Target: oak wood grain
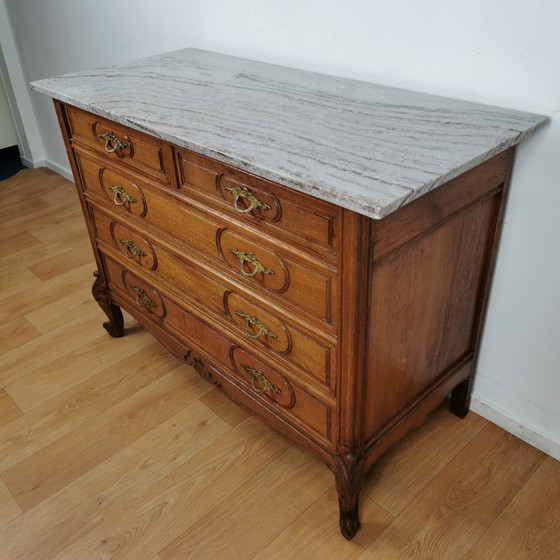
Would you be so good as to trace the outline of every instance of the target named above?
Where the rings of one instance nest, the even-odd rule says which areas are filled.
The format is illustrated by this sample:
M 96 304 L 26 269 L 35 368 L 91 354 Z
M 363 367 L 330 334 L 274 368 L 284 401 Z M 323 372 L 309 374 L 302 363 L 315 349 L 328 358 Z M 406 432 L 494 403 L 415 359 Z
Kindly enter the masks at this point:
M 5 545 L 4 552 L 8 557 L 15 557 L 22 552 L 32 558 L 49 560 L 73 542 L 86 534 L 175 470 L 229 430 L 226 425 L 197 400 L 176 414 L 63 488 L 30 510 L 23 516 L 0 532 L 0 538 Z
M 22 509 L 14 498 L 2 479 L 0 477 L 0 529 L 11 521 L 19 516 L 23 513 Z
M 159 553 L 163 560 L 190 557 L 209 560 L 228 557 L 238 558 L 252 557 L 277 536 L 284 525 L 292 523 L 332 485 L 331 475 L 320 461 L 301 448 L 292 446 L 268 466 L 266 470 L 244 484 L 230 496 L 226 502 L 221 502 Z M 259 529 L 252 532 L 251 538 L 237 540 L 236 536 L 245 532 L 247 525 Z
M 144 388 L 177 366 L 175 361 L 167 356 L 165 351 L 155 342 L 144 347 L 139 345 L 134 356 L 125 358 L 92 374 L 75 387 L 69 387 L 46 402 L 0 429 L 0 471 L 5 470 L 73 431 L 88 423 L 101 414 L 136 392 Z
M 353 560 L 360 556 L 377 537 L 384 531 L 394 518 L 378 504 L 365 495 L 361 499 L 362 517 L 373 521 L 367 522 L 351 541 L 347 541 L 339 536 L 335 530 L 338 513 L 338 503 L 335 488 L 331 487 L 299 517 L 285 528 L 283 532 L 270 542 L 255 556 L 253 560 L 283 560 L 288 557 L 300 560 L 314 560 L 318 558 L 326 560 Z
M 483 560 L 488 558 L 503 560 L 514 558 L 518 560 L 546 560 L 560 557 L 560 463 L 549 456 L 541 464 L 534 474 L 463 558 L 467 560 Z
M 439 407 L 423 424 L 386 452 L 374 465 L 364 482 L 364 492 L 393 515 L 397 516 L 409 506 L 443 468 L 465 447 L 469 444 L 486 425 L 486 421 L 476 415 L 469 415 L 463 420 L 449 414 L 445 407 Z
M 9 423 L 23 415 L 22 411 L 13 400 L 4 388 L 0 388 L 0 429 L 4 425 Z
M 0 354 L 4 354 L 10 350 L 19 346 L 35 338 L 41 334 L 39 330 L 25 317 L 20 317 L 0 326 L 0 340 L 2 341 L 0 345 Z
M 259 476 L 260 472 L 290 446 L 290 442 L 254 418 L 250 418 L 217 440 L 139 497 L 56 556 L 56 560 L 101 556 L 108 558 L 134 558 L 139 560 L 152 557 L 171 543 L 188 528 L 238 489 L 243 482 Z
M 407 558 L 460 558 L 473 542 L 485 532 L 539 467 L 545 458 L 543 453 L 529 446 L 493 425 L 487 425 L 433 480 L 410 505 L 369 548 L 359 560 L 373 557 L 380 560 L 399 560 Z
M 130 396 L 96 417 L 87 426 L 70 432 L 23 460 L 14 466 L 2 471 L 2 477 L 23 509 L 27 510 L 56 492 L 92 468 L 158 425 L 163 422 L 210 389 L 202 380 L 194 376 L 185 376 L 185 366 L 179 366 L 155 381 L 149 386 Z

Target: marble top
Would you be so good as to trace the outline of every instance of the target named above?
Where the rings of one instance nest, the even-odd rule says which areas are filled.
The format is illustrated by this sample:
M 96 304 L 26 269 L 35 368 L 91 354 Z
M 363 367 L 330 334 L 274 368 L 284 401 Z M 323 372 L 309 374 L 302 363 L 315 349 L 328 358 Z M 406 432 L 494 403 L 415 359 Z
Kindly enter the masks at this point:
M 300 191 L 376 219 L 383 217 L 416 198 L 529 136 L 549 120 L 543 116 L 294 69 L 193 49 L 185 49 L 123 64 L 32 82 L 32 89 L 62 101 Z

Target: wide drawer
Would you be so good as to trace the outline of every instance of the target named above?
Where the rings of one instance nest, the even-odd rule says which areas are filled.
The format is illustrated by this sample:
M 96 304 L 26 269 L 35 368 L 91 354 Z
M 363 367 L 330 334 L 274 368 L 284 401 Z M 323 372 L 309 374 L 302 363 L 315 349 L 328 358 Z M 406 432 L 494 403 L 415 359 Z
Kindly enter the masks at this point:
M 186 150 L 176 149 L 176 157 L 180 189 L 215 205 L 238 218 L 310 247 L 324 255 L 333 257 L 336 251 L 335 243 L 338 225 L 338 208 L 333 205 L 294 191 L 272 182 Z
M 330 325 L 335 322 L 333 299 L 336 293 L 336 271 L 334 267 L 285 243 L 268 238 L 251 228 L 242 229 L 236 222 L 227 221 L 220 215 L 204 212 L 190 205 L 186 200 L 137 177 L 129 176 L 113 166 L 89 158 L 78 152 L 77 156 L 86 194 L 108 209 L 137 220 L 141 229 L 151 227 L 154 234 L 158 237 L 163 233 L 180 250 L 193 261 L 205 262 L 235 277 L 236 281 L 258 290 L 262 289 L 281 298 L 283 302 L 290 302 L 299 310 L 305 310 Z
M 170 146 L 164 142 L 142 133 L 98 116 L 73 107 L 66 107 L 72 140 L 78 140 L 102 155 L 113 160 L 154 177 L 166 183 L 175 184 L 172 150 Z
M 332 390 L 336 378 L 331 370 L 335 366 L 334 347 L 330 342 L 319 342 L 310 326 L 304 330 L 266 302 L 241 291 L 207 270 L 198 267 L 187 259 L 130 226 L 120 222 L 97 208 L 91 207 L 98 241 L 102 250 L 118 260 L 126 259 L 127 266 L 141 269 L 182 297 L 195 302 L 207 313 L 226 323 L 235 333 L 254 348 L 255 353 L 272 354 L 289 363 L 295 370 L 299 371 Z
M 309 432 L 324 439 L 330 439 L 330 425 L 331 407 L 305 390 L 305 388 L 277 370 L 267 365 L 247 351 L 233 343 L 225 336 L 198 318 L 189 310 L 185 310 L 159 290 L 110 259 L 105 258 L 106 268 L 110 289 L 115 290 L 120 297 L 135 309 L 179 339 L 185 340 L 221 366 L 220 370 L 226 373 L 230 379 L 258 399 L 260 403 L 277 410 L 283 415 L 296 422 Z

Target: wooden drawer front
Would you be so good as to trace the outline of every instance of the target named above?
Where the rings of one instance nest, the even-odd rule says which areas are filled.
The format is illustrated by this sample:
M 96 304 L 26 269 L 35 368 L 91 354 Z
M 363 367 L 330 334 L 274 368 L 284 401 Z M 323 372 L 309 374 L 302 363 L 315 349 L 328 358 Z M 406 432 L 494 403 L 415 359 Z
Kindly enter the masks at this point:
M 305 334 L 291 323 L 280 318 L 260 303 L 233 291 L 224 292 L 223 300 L 225 311 L 229 319 L 245 337 L 250 339 L 254 347 L 253 352 L 258 355 L 262 352 L 274 353 L 288 360 L 295 372 L 309 372 L 323 384 L 329 386 L 333 391 L 336 377 L 331 369 L 335 366 L 334 353 L 334 347 L 325 342 L 321 343 L 309 334 Z M 264 334 L 264 329 L 273 336 Z
M 296 384 L 291 382 L 283 375 L 239 347 L 234 347 L 230 353 L 232 366 L 239 379 L 242 379 L 246 387 L 278 406 L 283 410 L 288 411 L 325 438 L 330 439 L 329 427 L 330 408 L 312 396 Z
M 298 371 L 302 371 L 304 376 L 311 376 L 310 382 L 318 382 L 332 391 L 335 378 L 330 369 L 334 367 L 333 346 L 326 342 L 320 343 L 311 333 L 305 334 L 303 330 L 290 321 L 279 317 L 278 313 L 267 304 L 246 294 L 242 295 L 218 277 L 207 271 L 194 266 L 187 260 L 176 255 L 156 242 L 150 240 L 133 228 L 125 226 L 98 209 L 90 206 L 101 250 L 113 256 L 118 251 L 129 267 L 136 266 L 150 273 L 155 270 L 156 279 L 181 296 L 198 303 L 200 307 L 227 324 L 243 339 L 254 347 L 256 353 L 274 354 L 287 361 Z M 131 249 L 131 243 L 136 249 Z
M 334 272 L 311 261 L 304 261 L 286 248 L 273 245 L 248 235 L 233 228 L 220 228 L 218 224 L 212 224 L 210 232 L 216 240 L 217 254 L 227 266 L 239 279 L 252 286 L 258 286 L 275 293 L 290 301 L 301 309 L 306 309 L 318 317 L 328 322 L 332 322 L 331 309 L 331 302 L 333 295 L 333 285 L 336 281 Z
M 157 290 L 137 276 L 120 267 L 113 267 L 108 273 L 109 282 L 118 286 L 123 290 L 130 300 L 134 302 L 136 308 L 141 309 L 143 313 L 151 317 L 152 319 L 162 321 L 166 319 L 168 312 L 168 307 L 158 290 Z
M 67 106 L 67 113 L 71 131 L 72 140 L 77 140 L 107 157 L 150 175 L 167 183 L 174 183 L 174 171 L 172 167 L 172 150 L 166 143 L 149 136 L 82 110 Z
M 312 198 L 304 194 L 298 193 L 279 185 L 186 150 L 176 150 L 180 188 L 214 204 L 243 220 L 272 231 L 297 242 L 303 242 L 327 256 L 333 256 L 335 252 L 335 232 L 337 225 L 338 210 L 336 206 Z
M 183 309 L 167 297 L 162 296 L 157 289 L 153 288 L 131 272 L 126 270 L 110 259 L 105 259 L 110 287 L 122 295 L 134 309 L 139 310 L 149 318 L 180 339 L 186 339 L 196 348 L 222 366 L 220 370 L 238 384 L 257 397 L 260 402 L 268 407 L 277 408 L 315 434 L 328 439 L 330 435 L 330 407 L 311 395 L 297 384 L 234 344 L 216 330 L 197 318 L 190 310 Z M 146 303 L 145 298 L 138 298 L 133 288 L 140 289 L 150 298 L 157 298 L 157 305 L 153 307 Z M 272 384 L 270 389 L 268 383 Z
M 180 197 L 169 195 L 167 191 L 150 184 L 126 177 L 110 166 L 100 164 L 82 155 L 78 157 L 86 194 L 108 208 L 139 219 L 154 228 L 154 233 L 166 232 L 169 239 L 192 260 L 206 261 L 221 270 L 226 270 L 248 286 L 274 293 L 329 324 L 335 320 L 331 312 L 332 306 L 331 302 L 336 292 L 336 273 L 334 269 L 290 247 L 269 241 L 242 230 L 216 216 L 195 209 Z M 122 187 L 128 194 L 133 187 L 138 195 L 137 201 L 121 205 L 106 193 L 112 193 L 111 186 Z M 263 268 L 262 273 L 256 270 L 260 264 Z

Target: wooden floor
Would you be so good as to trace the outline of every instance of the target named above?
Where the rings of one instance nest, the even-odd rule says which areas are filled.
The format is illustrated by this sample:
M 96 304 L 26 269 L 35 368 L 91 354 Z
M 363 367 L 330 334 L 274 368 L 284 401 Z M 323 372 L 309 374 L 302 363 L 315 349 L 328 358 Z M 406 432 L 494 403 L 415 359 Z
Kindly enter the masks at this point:
M 125 338 L 111 339 L 100 326 L 105 317 L 91 298 L 93 260 L 74 186 L 50 171 L 25 170 L 0 183 L 0 300 L 0 559 L 97 559 L 166 560 L 184 558 L 221 560 L 320 559 L 432 559 L 469 560 L 560 559 L 560 464 L 473 413 L 461 421 L 440 407 L 423 425 L 381 459 L 367 478 L 361 511 L 363 527 L 351 543 L 338 532 L 336 496 L 331 472 L 309 453 L 234 406 L 190 368 L 181 364 L 128 316 Z

